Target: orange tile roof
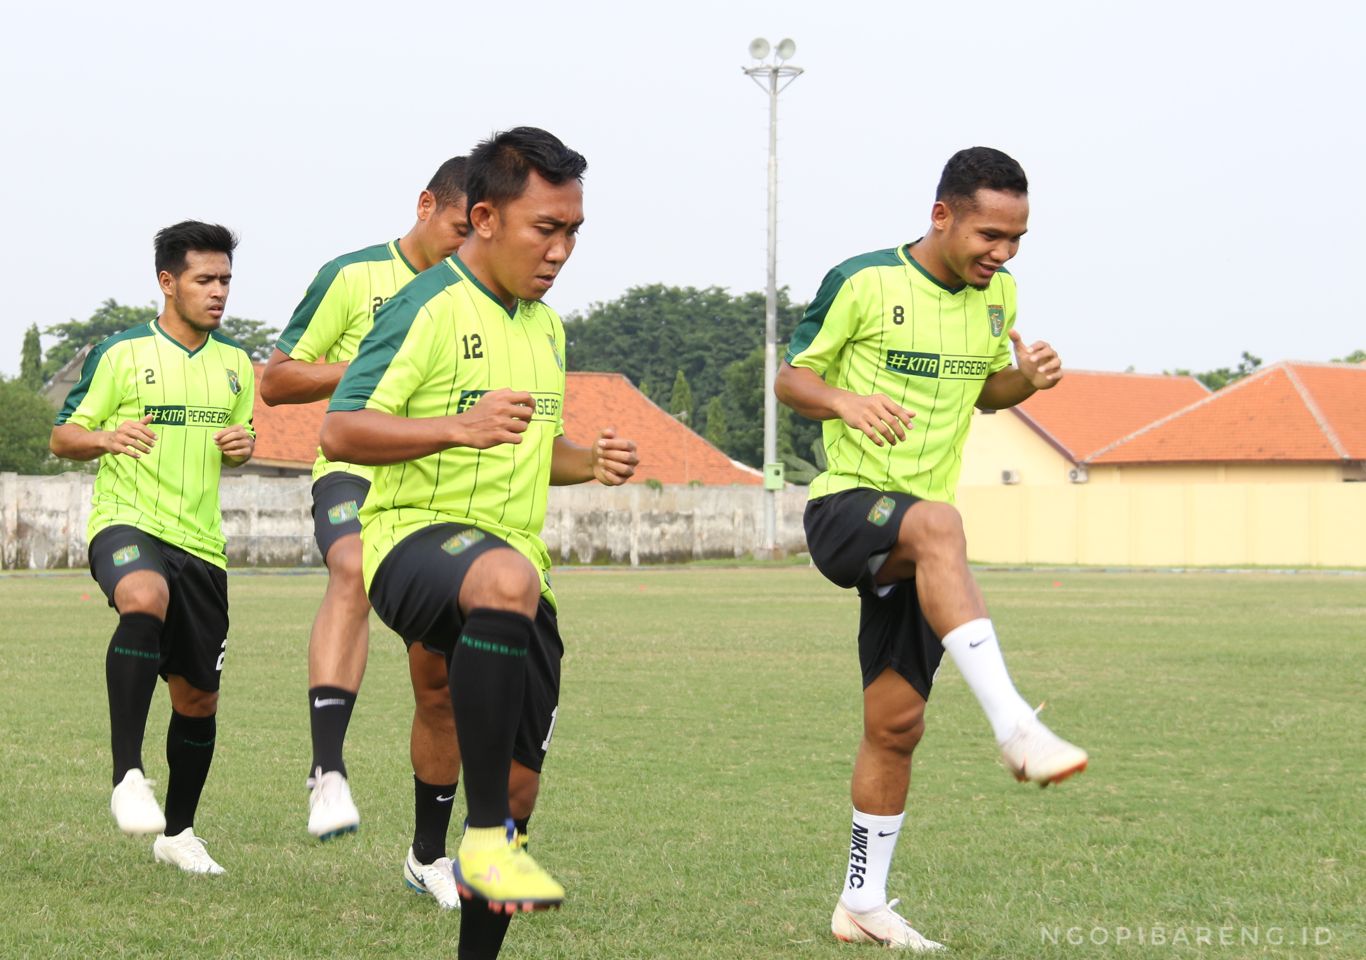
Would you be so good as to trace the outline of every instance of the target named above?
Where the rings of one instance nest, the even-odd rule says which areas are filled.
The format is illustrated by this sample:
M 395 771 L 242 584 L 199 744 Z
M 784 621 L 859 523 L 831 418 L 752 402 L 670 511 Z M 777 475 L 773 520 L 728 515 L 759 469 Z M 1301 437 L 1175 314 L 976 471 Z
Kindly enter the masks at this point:
M 1068 458 L 1077 462 L 1150 423 L 1207 396 L 1210 391 L 1194 377 L 1068 370 L 1056 387 L 1035 394 L 1012 410 Z
M 601 427 L 614 426 L 619 435 L 637 440 L 641 463 L 632 482 L 643 482 L 650 479 L 666 484 L 685 484 L 695 481 L 706 485 L 757 484 L 763 482 L 759 472 L 738 464 L 641 394 L 623 374 L 570 372 L 567 377 L 564 417 L 566 437 L 585 446 L 595 440 Z M 292 465 L 304 470 L 313 463 L 326 401 L 268 407 L 261 401 L 258 388 L 253 417 L 259 438 L 254 459 L 270 465 Z M 256 364 L 256 377 L 259 385 L 263 366 Z
M 1344 460 L 1366 460 L 1366 367 L 1360 365 L 1282 362 L 1266 368 L 1113 443 L 1088 457 L 1088 462 L 1100 464 L 1181 462 L 1340 462 Z

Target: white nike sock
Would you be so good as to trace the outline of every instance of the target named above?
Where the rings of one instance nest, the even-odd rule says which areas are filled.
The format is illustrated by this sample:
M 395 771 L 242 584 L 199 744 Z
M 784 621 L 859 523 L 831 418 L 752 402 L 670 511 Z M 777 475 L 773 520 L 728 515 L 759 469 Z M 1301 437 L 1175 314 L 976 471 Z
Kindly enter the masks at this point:
M 849 859 L 841 900 L 847 909 L 856 912 L 865 912 L 886 903 L 886 882 L 904 815 L 882 816 L 867 814 L 854 809 L 853 813 Z
M 951 657 L 989 719 L 998 743 L 1003 742 L 1013 733 L 1019 720 L 1032 714 L 1032 710 L 1015 689 L 1005 665 L 992 623 L 988 618 L 979 618 L 967 622 L 950 631 L 942 640 L 942 645 Z

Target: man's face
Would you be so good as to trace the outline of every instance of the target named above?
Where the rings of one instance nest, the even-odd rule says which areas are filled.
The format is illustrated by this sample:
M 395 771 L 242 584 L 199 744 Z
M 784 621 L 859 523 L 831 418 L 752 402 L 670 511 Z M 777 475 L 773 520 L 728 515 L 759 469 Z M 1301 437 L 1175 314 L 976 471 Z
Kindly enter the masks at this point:
M 421 221 L 422 242 L 433 264 L 457 252 L 469 234 L 469 224 L 467 219 L 465 198 L 461 195 L 456 202 L 441 206 L 428 191 L 424 191 L 419 204 L 419 217 Z
M 206 333 L 219 328 L 225 310 L 231 276 L 231 261 L 227 254 L 219 252 L 189 251 L 186 256 L 186 266 L 178 276 L 173 276 L 167 271 L 161 271 L 158 279 L 163 292 L 173 305 L 178 316 L 196 330 Z
M 1029 208 L 1027 195 L 987 189 L 978 189 L 971 204 L 962 200 L 935 203 L 931 219 L 944 238 L 942 248 L 945 264 L 963 283 L 978 289 L 986 288 L 997 271 L 1018 252 L 1020 241 L 1027 229 Z
M 518 198 L 498 206 L 476 205 L 476 222 L 482 240 L 488 240 L 490 249 L 489 267 L 501 292 L 519 299 L 536 301 L 544 297 L 572 252 L 583 220 L 582 185 L 574 180 L 554 186 L 532 170 L 524 191 Z

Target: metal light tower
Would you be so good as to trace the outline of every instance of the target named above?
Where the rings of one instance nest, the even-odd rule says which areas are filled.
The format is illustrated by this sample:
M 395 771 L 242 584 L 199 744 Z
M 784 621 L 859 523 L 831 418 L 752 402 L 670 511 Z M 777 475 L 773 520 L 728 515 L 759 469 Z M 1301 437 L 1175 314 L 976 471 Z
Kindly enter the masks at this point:
M 752 59 L 761 62 L 742 70 L 769 95 L 768 217 L 767 232 L 767 278 L 765 324 L 764 381 L 764 507 L 765 519 L 764 548 L 770 558 L 776 553 L 776 499 L 783 486 L 783 467 L 777 456 L 777 403 L 774 388 L 776 376 L 776 320 L 777 298 L 776 268 L 777 252 L 777 118 L 778 96 L 804 70 L 786 63 L 796 50 L 794 40 L 784 38 L 774 49 L 764 38 L 755 38 L 748 47 Z

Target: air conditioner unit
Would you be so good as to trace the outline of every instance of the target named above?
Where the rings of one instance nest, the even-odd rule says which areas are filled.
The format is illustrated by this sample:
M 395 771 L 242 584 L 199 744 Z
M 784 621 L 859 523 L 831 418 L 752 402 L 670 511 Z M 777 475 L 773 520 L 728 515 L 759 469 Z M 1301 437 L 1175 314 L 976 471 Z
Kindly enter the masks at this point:
M 1021 475 L 1018 470 L 1010 469 L 1003 469 L 1001 472 L 1001 483 L 1008 485 L 1012 485 L 1020 483 L 1021 479 Z
M 1082 465 L 1078 465 L 1068 471 L 1068 478 L 1070 482 L 1079 484 L 1087 482 L 1089 478 L 1087 468 Z

